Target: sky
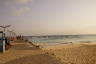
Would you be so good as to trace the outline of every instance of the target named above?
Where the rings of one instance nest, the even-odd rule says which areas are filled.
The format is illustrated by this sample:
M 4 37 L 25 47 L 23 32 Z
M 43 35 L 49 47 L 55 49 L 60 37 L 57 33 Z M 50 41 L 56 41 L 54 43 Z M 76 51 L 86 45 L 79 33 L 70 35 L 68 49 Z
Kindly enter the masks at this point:
M 0 25 L 11 25 L 11 27 L 7 29 L 12 30 L 14 30 L 17 34 L 28 35 L 58 35 L 75 34 L 96 34 L 96 17 L 95 19 L 96 15 L 96 0 L 0 0 Z M 0 30 L 2 30 L 1 28 Z

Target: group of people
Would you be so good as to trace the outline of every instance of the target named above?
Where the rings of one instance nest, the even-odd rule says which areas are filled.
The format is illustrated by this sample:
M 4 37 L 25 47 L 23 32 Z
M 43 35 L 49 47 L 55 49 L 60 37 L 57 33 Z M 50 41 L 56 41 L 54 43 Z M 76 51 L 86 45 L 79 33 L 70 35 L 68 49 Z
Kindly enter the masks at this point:
M 24 38 L 24 37 L 20 35 L 15 37 L 17 38 L 15 39 L 19 40 L 23 40 Z
M 11 37 L 5 37 L 5 49 L 8 50 L 12 45 L 11 46 L 11 41 L 22 40 L 23 40 L 23 36 L 19 35 L 21 36 Z

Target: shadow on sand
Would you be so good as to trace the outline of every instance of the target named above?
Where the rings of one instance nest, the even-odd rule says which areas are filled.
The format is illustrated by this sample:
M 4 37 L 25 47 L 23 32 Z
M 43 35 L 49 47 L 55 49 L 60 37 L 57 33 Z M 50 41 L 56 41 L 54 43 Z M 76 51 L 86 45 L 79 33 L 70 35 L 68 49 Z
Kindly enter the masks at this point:
M 51 55 L 45 54 L 41 54 L 37 55 L 33 55 L 24 57 L 10 61 L 4 64 L 64 64 L 60 62 L 61 61 L 57 59 L 50 56 Z
M 27 46 L 29 45 L 23 44 L 17 44 L 14 46 L 12 46 L 12 49 L 19 50 L 39 50 L 41 48 L 36 48 L 35 46 L 31 47 Z

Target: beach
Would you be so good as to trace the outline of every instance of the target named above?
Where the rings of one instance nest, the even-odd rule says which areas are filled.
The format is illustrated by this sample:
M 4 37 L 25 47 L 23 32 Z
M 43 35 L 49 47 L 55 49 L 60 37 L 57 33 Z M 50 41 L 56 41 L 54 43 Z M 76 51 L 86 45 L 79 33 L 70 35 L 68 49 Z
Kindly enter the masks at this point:
M 73 45 L 69 45 L 69 47 L 68 47 L 68 44 L 67 47 L 64 47 L 62 49 L 54 49 L 54 50 L 52 50 L 54 52 L 54 54 L 57 58 L 59 58 L 64 64 L 96 64 L 96 44 L 83 44 L 79 46 L 79 45 L 78 46 L 75 46 L 75 43 L 74 46 Z M 72 47 L 73 46 L 73 47 Z
M 16 42 L 12 42 L 12 46 L 9 50 L 4 53 L 0 53 L 0 64 L 96 64 L 96 44 L 88 44 L 90 43 L 86 44 L 65 44 L 54 47 L 41 48 L 37 48 L 31 44 L 27 42 L 23 41 L 14 41 Z
M 11 43 L 12 47 L 4 53 L 0 53 L 0 64 L 62 64 L 60 60 L 51 55 L 48 54 L 48 51 L 45 51 L 39 48 L 37 48 L 31 44 L 27 42 L 23 41 L 16 41 Z
M 96 0 L 0 0 L 0 64 L 96 64 Z

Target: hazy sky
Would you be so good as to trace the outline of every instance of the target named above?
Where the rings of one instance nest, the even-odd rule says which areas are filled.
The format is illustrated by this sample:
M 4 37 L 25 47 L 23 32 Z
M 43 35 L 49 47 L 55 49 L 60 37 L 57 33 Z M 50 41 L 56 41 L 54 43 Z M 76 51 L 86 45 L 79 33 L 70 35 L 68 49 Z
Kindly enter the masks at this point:
M 12 26 L 11 25 L 10 29 L 14 29 L 16 32 L 20 34 L 20 33 L 24 35 L 49 35 L 54 34 L 52 35 L 57 34 L 59 35 L 64 34 L 96 34 L 96 0 L 0 0 L 0 25 L 7 25 L 11 24 Z

